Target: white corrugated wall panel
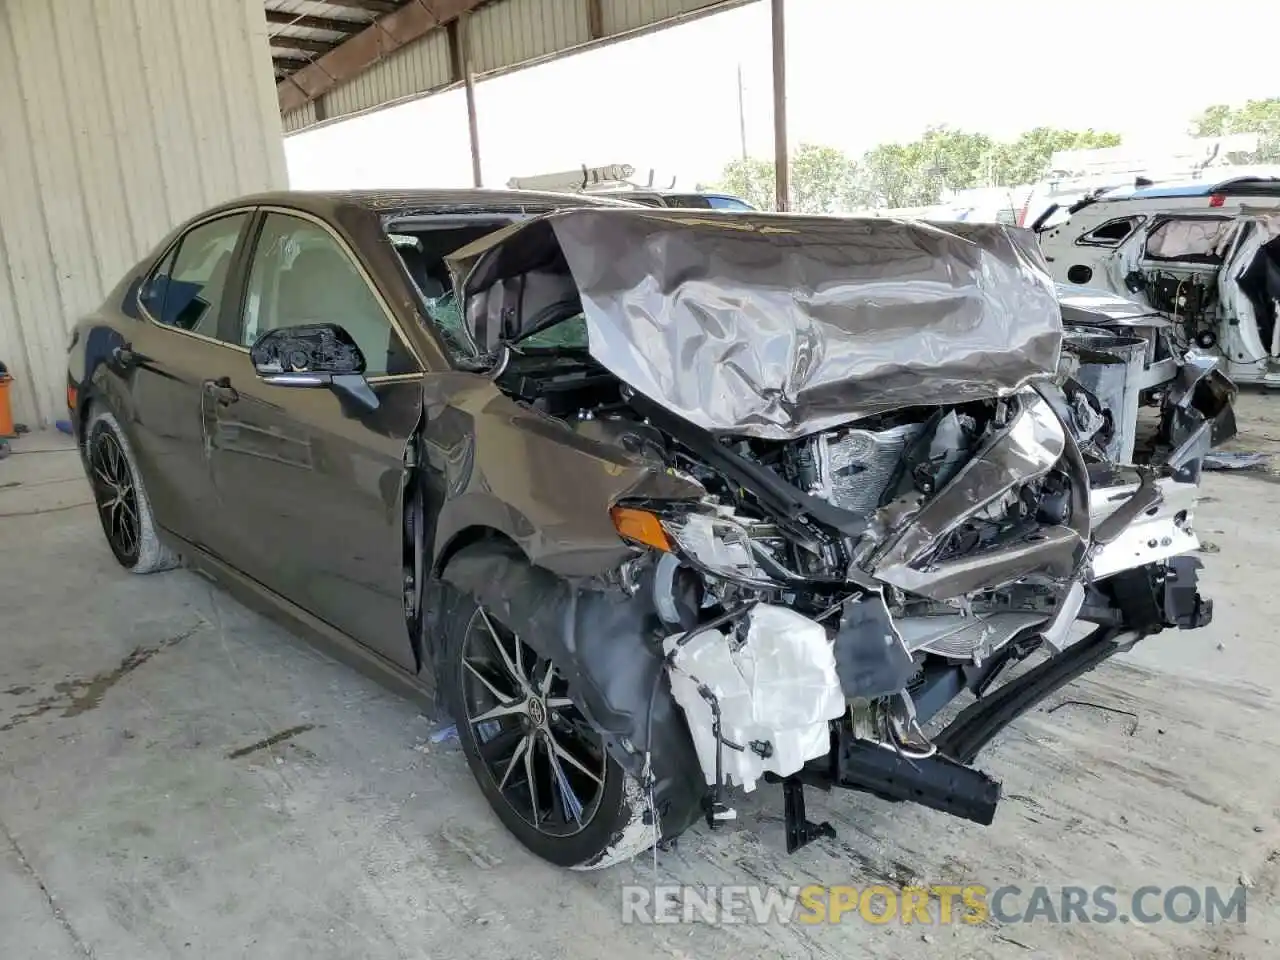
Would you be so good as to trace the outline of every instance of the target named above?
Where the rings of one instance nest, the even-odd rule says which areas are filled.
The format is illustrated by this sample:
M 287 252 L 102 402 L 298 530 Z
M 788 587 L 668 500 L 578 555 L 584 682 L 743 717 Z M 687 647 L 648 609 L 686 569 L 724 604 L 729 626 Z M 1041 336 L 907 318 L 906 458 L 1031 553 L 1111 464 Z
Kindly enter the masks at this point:
M 586 2 L 550 2 L 546 0 L 506 0 L 479 9 L 470 18 L 470 42 L 473 71 L 482 73 L 544 57 L 588 42 L 590 38 Z
M 438 29 L 381 60 L 352 80 L 336 87 L 325 96 L 326 116 L 331 118 L 349 114 L 393 100 L 434 89 L 450 83 L 450 61 L 447 31 Z
M 108 289 L 175 224 L 206 207 L 234 196 L 287 185 L 280 126 L 262 0 L 0 0 L 0 247 L 0 357 L 15 375 L 15 415 L 29 424 L 44 424 L 63 415 L 66 334 L 74 319 L 99 305 Z
M 606 36 L 613 36 L 690 14 L 719 4 L 724 0 L 601 0 L 602 25 Z

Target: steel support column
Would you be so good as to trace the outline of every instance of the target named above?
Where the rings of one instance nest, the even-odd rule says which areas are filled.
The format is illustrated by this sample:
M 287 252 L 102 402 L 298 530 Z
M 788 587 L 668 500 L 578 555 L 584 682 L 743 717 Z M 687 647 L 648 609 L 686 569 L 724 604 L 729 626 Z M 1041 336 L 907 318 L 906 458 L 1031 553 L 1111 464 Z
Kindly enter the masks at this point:
M 789 156 L 787 135 L 786 88 L 785 75 L 786 69 L 784 0 L 771 0 L 773 85 L 776 207 L 780 211 L 789 211 Z
M 483 187 L 477 115 L 475 100 L 475 91 L 474 78 L 471 61 L 471 50 L 469 24 L 470 13 L 466 12 L 458 20 L 458 46 L 460 54 L 460 65 L 464 80 L 469 133 L 473 180 L 475 187 Z

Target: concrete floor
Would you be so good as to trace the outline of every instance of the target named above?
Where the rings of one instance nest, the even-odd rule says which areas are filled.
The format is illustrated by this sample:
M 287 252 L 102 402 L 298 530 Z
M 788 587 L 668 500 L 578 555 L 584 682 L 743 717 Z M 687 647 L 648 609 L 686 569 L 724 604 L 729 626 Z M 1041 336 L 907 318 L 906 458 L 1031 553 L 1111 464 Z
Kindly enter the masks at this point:
M 1218 551 L 1203 555 L 1219 618 L 1209 630 L 1155 637 L 1057 697 L 1130 711 L 1138 720 L 1086 706 L 1038 710 L 1007 731 L 979 761 L 1005 784 L 1005 800 L 991 829 L 849 793 L 810 797 L 810 816 L 833 821 L 841 836 L 785 856 L 778 789 L 764 787 L 728 831 L 692 830 L 671 853 L 598 874 L 577 875 L 548 867 L 511 841 L 487 810 L 456 747 L 429 743 L 432 727 L 415 708 L 240 606 L 221 590 L 187 570 L 136 578 L 117 568 L 103 541 L 74 450 L 54 434 L 23 438 L 0 464 L 0 958 L 299 957 L 610 957 L 865 956 L 888 957 L 1272 957 L 1280 955 L 1280 773 L 1278 528 L 1280 477 L 1265 473 L 1208 476 L 1199 529 Z M 1128 893 L 1145 884 L 1233 887 L 1243 875 L 1251 885 L 1245 925 L 983 925 L 932 929 L 847 921 L 834 926 L 639 926 L 620 923 L 623 883 L 868 883 L 1111 884 Z M 1280 397 L 1243 398 L 1241 448 L 1280 450 Z

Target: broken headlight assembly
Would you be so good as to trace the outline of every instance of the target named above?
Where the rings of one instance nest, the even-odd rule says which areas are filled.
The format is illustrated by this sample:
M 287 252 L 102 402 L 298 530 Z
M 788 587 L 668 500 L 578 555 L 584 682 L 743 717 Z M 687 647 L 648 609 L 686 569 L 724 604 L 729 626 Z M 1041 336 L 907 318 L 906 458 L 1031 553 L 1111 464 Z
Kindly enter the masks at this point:
M 610 512 L 615 528 L 625 540 L 676 555 L 684 562 L 707 576 L 743 586 L 776 590 L 790 582 L 810 579 L 789 568 L 782 558 L 787 553 L 787 541 L 776 524 L 742 517 L 725 507 L 707 509 L 707 504 L 649 504 L 644 508 L 633 506 L 615 506 Z

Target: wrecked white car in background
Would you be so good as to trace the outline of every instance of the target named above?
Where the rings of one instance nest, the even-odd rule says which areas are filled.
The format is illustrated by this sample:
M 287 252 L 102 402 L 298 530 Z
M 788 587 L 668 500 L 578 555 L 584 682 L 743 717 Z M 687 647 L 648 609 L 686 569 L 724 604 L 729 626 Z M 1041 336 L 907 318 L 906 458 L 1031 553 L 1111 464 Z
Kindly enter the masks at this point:
M 1104 457 L 1120 462 L 1148 462 L 1169 452 L 1199 426 L 1199 419 L 1187 417 L 1185 409 L 1196 395 L 1215 411 L 1210 428 L 1210 442 L 1214 447 L 1236 434 L 1234 411 L 1235 383 L 1221 372 L 1222 359 L 1194 349 L 1182 351 L 1171 320 L 1153 308 L 1107 291 L 1060 284 L 1056 286 L 1064 324 L 1064 346 L 1059 382 L 1074 398 L 1073 418 L 1082 443 L 1094 444 Z M 1146 406 L 1159 410 L 1158 427 L 1140 440 L 1139 411 Z
M 1088 196 L 1067 208 L 1068 219 L 1061 221 L 1061 211 L 1050 210 L 1035 227 L 1051 275 L 1064 286 L 1094 288 L 1134 299 L 1170 318 L 1167 336 L 1176 355 L 1192 352 L 1223 359 L 1223 372 L 1236 381 L 1280 385 L 1280 325 L 1277 320 L 1280 297 L 1280 172 L 1258 172 L 1221 181 L 1195 181 L 1110 190 Z

